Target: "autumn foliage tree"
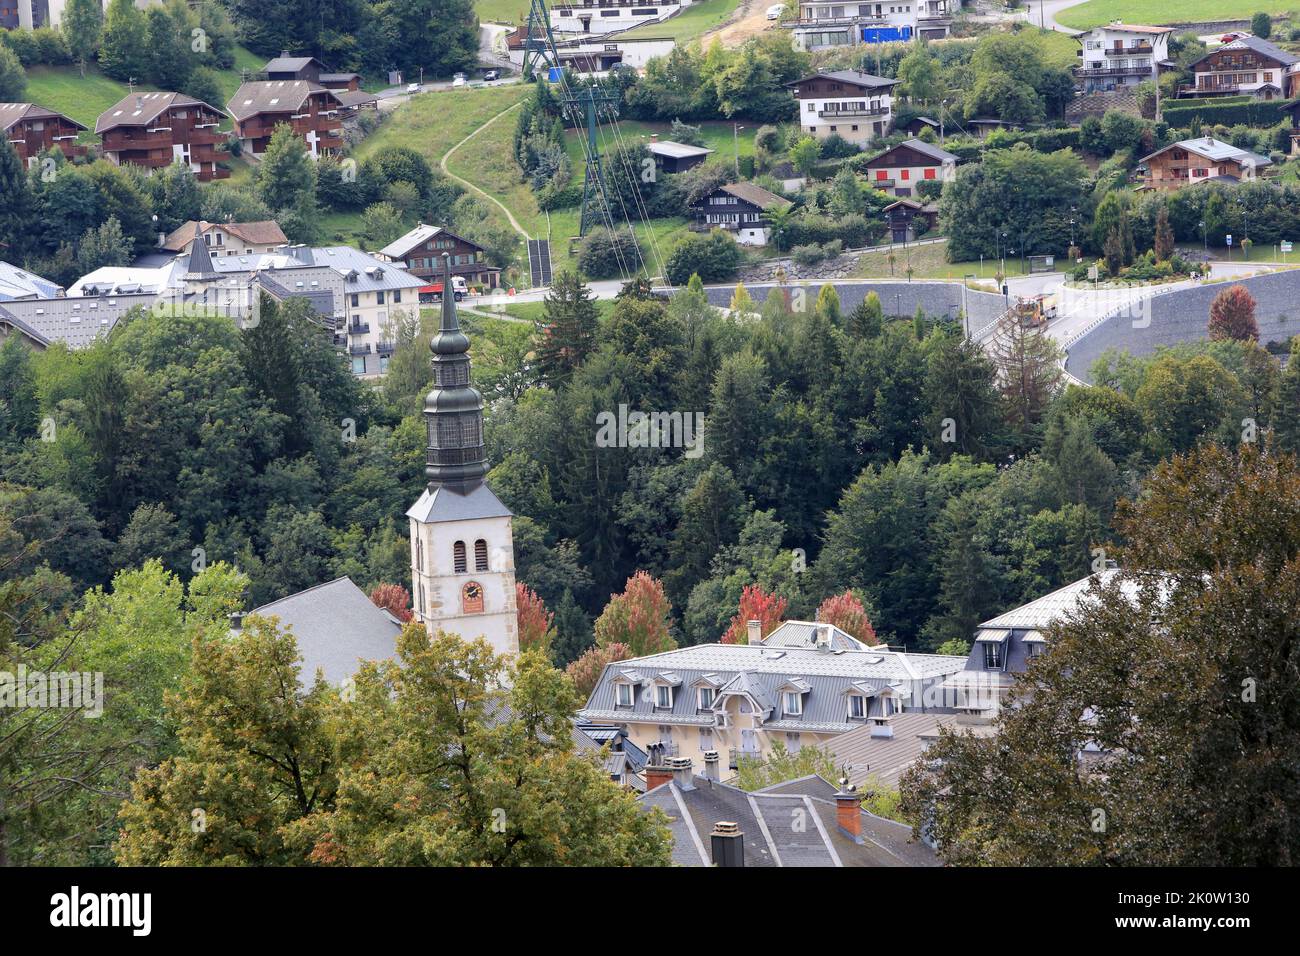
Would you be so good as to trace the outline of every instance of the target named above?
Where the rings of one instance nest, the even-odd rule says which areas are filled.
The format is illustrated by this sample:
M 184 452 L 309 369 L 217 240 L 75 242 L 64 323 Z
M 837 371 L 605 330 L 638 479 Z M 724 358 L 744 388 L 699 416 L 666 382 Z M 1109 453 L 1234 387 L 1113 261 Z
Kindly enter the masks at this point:
M 878 641 L 864 605 L 851 590 L 846 590 L 844 593 L 826 598 L 819 607 L 817 613 L 817 620 L 834 626 L 865 643 L 875 645 Z
M 759 585 L 747 585 L 743 590 L 739 603 L 738 613 L 733 617 L 727 630 L 722 637 L 722 643 L 735 644 L 748 643 L 748 622 L 752 620 L 761 621 L 761 633 L 764 638 L 783 621 L 787 605 L 787 598 L 768 593 Z
M 585 699 L 591 695 L 606 664 L 633 658 L 632 650 L 625 644 L 616 643 L 606 646 L 593 646 L 580 657 L 567 666 L 566 672 L 573 681 L 578 693 Z
M 380 584 L 373 589 L 370 595 L 370 599 L 376 606 L 389 611 L 394 617 L 403 622 L 407 622 L 412 619 L 411 604 L 411 597 L 406 588 L 396 584 Z
M 519 646 L 521 651 L 538 648 L 548 653 L 555 631 L 553 626 L 554 614 L 548 610 L 542 598 L 522 583 L 515 582 Z
M 632 655 L 638 657 L 674 649 L 677 645 L 670 633 L 671 605 L 666 596 L 662 583 L 644 571 L 638 571 L 626 581 L 624 593 L 613 595 L 594 625 L 597 646 L 606 647 L 615 644 L 625 644 L 631 649 Z
M 1216 296 L 1211 305 L 1207 332 L 1212 340 L 1220 340 L 1259 341 L 1259 330 L 1255 315 L 1256 301 L 1245 287 L 1238 284 L 1225 289 Z

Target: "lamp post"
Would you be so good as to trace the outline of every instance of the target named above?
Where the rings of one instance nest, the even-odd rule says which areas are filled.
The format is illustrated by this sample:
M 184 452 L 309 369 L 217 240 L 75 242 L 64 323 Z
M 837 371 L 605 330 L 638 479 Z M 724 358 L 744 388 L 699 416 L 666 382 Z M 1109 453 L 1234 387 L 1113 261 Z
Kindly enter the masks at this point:
M 739 161 L 738 132 L 746 127 L 733 123 L 733 136 L 735 156 L 735 167 L 737 176 L 740 176 Z
M 999 247 L 999 256 L 1001 264 L 1000 269 L 1003 276 L 1006 276 L 1005 263 L 1005 250 L 1003 246 L 1008 236 L 1007 232 L 1003 231 L 1000 236 Z
M 962 310 L 963 333 L 967 340 L 970 336 L 968 302 L 968 280 L 972 278 L 976 278 L 975 274 L 967 274 L 963 275 Z

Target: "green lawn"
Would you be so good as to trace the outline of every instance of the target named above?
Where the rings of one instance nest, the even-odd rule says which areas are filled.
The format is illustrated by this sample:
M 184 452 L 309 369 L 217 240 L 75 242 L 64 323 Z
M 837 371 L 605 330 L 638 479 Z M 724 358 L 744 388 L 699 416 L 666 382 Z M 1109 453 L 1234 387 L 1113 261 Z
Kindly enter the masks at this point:
M 447 150 L 485 122 L 528 95 L 532 90 L 524 84 L 493 87 L 470 88 L 424 93 L 413 97 L 382 124 L 377 132 L 363 141 L 354 154 L 359 161 L 380 148 L 390 146 L 405 146 L 420 152 L 436 167 Z M 512 132 L 514 127 L 512 118 L 504 117 L 496 124 Z
M 526 19 L 530 6 L 529 0 L 474 0 L 474 8 L 481 22 L 518 23 Z
M 946 242 L 904 248 L 900 245 L 894 247 L 893 278 L 906 279 L 909 262 L 913 270 L 913 279 L 960 279 L 969 274 L 977 278 L 971 282 L 985 281 L 992 282 L 1000 264 L 994 259 L 986 259 L 981 265 L 980 261 L 951 263 L 946 260 Z M 860 278 L 890 278 L 891 272 L 887 250 L 863 254 L 854 275 Z M 1006 273 L 1011 276 L 1026 274 L 1019 257 L 1006 260 Z
M 737 146 L 740 156 L 751 156 L 755 154 L 754 137 L 758 127 L 754 123 L 742 124 L 737 135 L 732 123 L 723 121 L 707 121 L 696 125 L 700 126 L 705 146 L 716 151 L 712 158 L 735 159 Z M 671 124 L 622 120 L 619 125 L 623 142 L 630 144 L 634 142 L 648 143 L 651 134 L 658 134 L 661 139 L 669 139 Z M 586 134 L 571 130 L 566 132 L 566 149 L 576 170 L 584 165 L 583 144 Z M 613 147 L 614 143 L 608 128 L 601 128 L 600 141 L 603 151 Z
M 1117 20 L 1128 23 L 1155 25 L 1170 23 L 1212 21 L 1231 19 L 1249 19 L 1255 12 L 1265 12 L 1276 16 L 1297 8 L 1293 0 L 1090 0 L 1085 3 L 1062 12 L 1056 19 L 1063 26 L 1082 30 Z
M 653 23 L 638 27 L 621 35 L 628 38 L 649 37 L 670 37 L 684 44 L 717 27 L 727 20 L 738 4 L 739 0 L 704 0 L 693 4 L 680 14 L 660 23 Z

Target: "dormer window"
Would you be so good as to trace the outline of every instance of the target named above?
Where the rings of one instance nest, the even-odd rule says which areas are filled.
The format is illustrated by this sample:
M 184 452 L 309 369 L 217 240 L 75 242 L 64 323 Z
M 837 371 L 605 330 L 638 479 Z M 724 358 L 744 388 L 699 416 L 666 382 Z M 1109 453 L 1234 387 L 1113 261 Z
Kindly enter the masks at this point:
M 1001 670 L 1003 663 L 1003 646 L 1001 642 L 997 642 L 989 641 L 984 643 L 984 661 L 986 669 L 995 670 Z
M 849 715 L 851 719 L 865 719 L 867 715 L 867 700 L 863 695 L 857 694 L 853 694 L 849 696 Z
M 633 686 L 629 683 L 623 682 L 615 683 L 615 703 L 616 707 L 633 707 L 634 703 L 634 699 Z
M 801 693 L 788 691 L 783 693 L 783 713 L 787 716 L 800 716 L 802 713 L 802 697 Z
M 655 691 L 655 702 L 656 708 L 663 709 L 671 709 L 673 706 L 673 690 L 672 686 L 665 684 L 656 684 Z
M 697 705 L 699 710 L 708 710 L 712 708 L 715 698 L 715 690 L 710 687 L 702 687 L 698 689 L 698 698 Z

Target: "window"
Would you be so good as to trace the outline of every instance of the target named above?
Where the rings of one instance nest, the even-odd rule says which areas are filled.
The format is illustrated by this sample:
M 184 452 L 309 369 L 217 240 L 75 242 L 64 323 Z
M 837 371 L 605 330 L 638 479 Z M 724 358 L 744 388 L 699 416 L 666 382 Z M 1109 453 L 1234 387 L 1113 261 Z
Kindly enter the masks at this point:
M 454 573 L 462 574 L 467 572 L 466 547 L 464 541 L 455 541 L 453 548 L 453 565 Z
M 487 544 L 484 539 L 478 539 L 475 543 L 475 561 L 476 571 L 482 572 L 489 570 Z
M 932 168 L 928 168 L 924 170 L 924 179 L 929 180 L 934 180 L 936 177 L 936 171 Z
M 876 171 L 876 179 L 879 181 L 883 181 L 888 179 L 888 174 L 886 170 L 881 169 Z
M 903 181 L 909 180 L 910 176 L 910 170 L 906 169 L 902 169 L 900 177 Z
M 376 302 L 379 306 L 385 304 L 385 292 L 382 290 L 378 290 L 376 293 Z
M 702 751 L 714 750 L 714 741 L 712 728 L 702 726 L 699 730 L 699 749 Z
M 624 682 L 615 683 L 616 707 L 632 707 L 634 704 L 633 689 L 632 685 Z
M 797 692 L 787 692 L 783 692 L 783 713 L 788 716 L 799 716 L 802 712 L 802 696 Z
M 417 538 L 416 543 L 416 560 L 417 570 L 423 572 L 424 568 L 423 563 L 423 543 L 421 539 Z
M 352 374 L 361 375 L 365 374 L 365 361 L 364 356 L 359 356 L 352 359 Z
M 351 293 L 351 306 L 355 308 L 359 307 L 359 293 Z
M 715 697 L 715 692 L 713 688 L 707 687 L 701 687 L 698 691 L 698 709 L 702 710 L 706 710 L 712 707 Z
M 399 289 L 393 291 L 393 298 L 392 300 L 394 304 L 401 303 L 401 290 Z
M 656 708 L 671 709 L 673 705 L 673 689 L 671 685 L 663 684 L 657 684 L 655 689 L 656 691 Z
M 991 669 L 1001 669 L 1003 662 L 1003 646 L 1001 642 L 994 641 L 984 642 L 985 667 Z
M 864 719 L 866 716 L 866 698 L 858 694 L 854 694 L 849 697 L 850 708 L 849 712 L 850 718 L 857 719 Z

